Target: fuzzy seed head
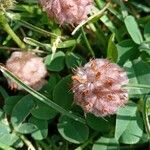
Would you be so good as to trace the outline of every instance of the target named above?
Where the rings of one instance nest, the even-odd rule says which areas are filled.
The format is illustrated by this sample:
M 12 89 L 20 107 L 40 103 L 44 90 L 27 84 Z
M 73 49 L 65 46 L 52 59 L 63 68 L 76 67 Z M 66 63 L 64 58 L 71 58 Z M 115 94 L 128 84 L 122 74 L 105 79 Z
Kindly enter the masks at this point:
M 122 68 L 121 68 L 116 64 L 110 62 L 109 60 L 105 59 L 94 59 L 87 63 L 84 67 L 80 67 L 75 70 L 74 72 L 74 76 L 72 76 L 73 84 L 73 90 L 75 103 L 83 108 L 83 110 L 87 113 L 92 113 L 96 116 L 105 116 L 110 115 L 115 113 L 119 107 L 124 106 L 125 102 L 126 104 L 128 99 L 128 94 L 127 90 L 123 89 L 122 86 L 128 83 L 128 79 L 126 74 Z
M 36 90 L 37 90 L 41 89 L 43 85 L 44 85 L 46 81 L 44 80 L 45 76 L 46 78 L 47 72 L 46 68 L 43 62 L 43 58 L 37 56 L 31 52 L 13 52 L 11 56 L 7 61 L 6 64 L 6 68 L 10 71 L 15 75 L 23 82 Z M 17 84 L 9 79 L 7 79 L 8 81 L 8 83 L 12 90 L 13 89 L 20 89 Z
M 47 13 L 50 18 L 55 20 L 57 22 L 62 25 L 63 24 L 67 23 L 73 25 L 79 24 L 81 22 L 87 19 L 87 15 L 88 15 L 92 5 L 93 0 L 39 0 L 40 3 L 43 8 Z

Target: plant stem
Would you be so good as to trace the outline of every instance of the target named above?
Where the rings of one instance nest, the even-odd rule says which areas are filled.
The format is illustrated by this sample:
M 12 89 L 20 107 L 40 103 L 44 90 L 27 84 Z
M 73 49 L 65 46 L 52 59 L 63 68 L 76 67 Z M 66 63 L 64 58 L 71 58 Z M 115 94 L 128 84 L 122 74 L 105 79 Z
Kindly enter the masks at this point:
M 51 49 L 52 50 L 51 61 L 52 61 L 56 52 L 58 45 L 61 40 L 60 41 L 60 36 L 58 36 L 53 43 Z
M 90 144 L 92 143 L 94 138 L 99 135 L 99 132 L 94 132 L 92 136 L 91 134 L 91 137 L 85 142 L 81 145 L 74 150 L 82 150 Z
M 26 46 L 25 45 L 15 33 L 11 28 L 8 23 L 7 20 L 2 12 L 0 12 L 0 20 L 1 18 L 0 23 L 5 31 L 9 34 L 16 43 L 20 48 L 25 49 Z
M 128 88 L 132 87 L 131 88 L 133 87 L 140 88 L 150 89 L 150 85 L 140 84 L 129 84 L 123 87 Z
M 2 24 L 3 28 L 12 38 L 20 48 L 24 49 L 26 46 L 25 45 L 20 39 L 14 32 L 10 27 L 8 23 L 4 23 L 6 24 Z
M 145 126 L 146 130 L 148 134 L 150 140 L 150 126 L 149 119 L 147 111 L 147 105 L 146 107 L 147 101 L 147 99 L 149 98 L 145 97 L 142 102 L 143 102 L 143 106 L 142 113 Z
M 128 12 L 126 6 L 125 6 L 123 1 L 121 0 L 117 0 L 117 3 L 120 5 L 123 18 L 126 18 L 124 17 L 128 16 Z
M 99 41 L 103 47 L 103 49 L 106 49 L 107 45 L 107 40 L 104 34 L 100 28 L 100 25 L 96 22 L 95 21 L 95 26 L 96 30 L 95 34 L 96 34 Z
M 7 45 L 7 41 L 8 42 L 13 38 L 9 35 L 8 35 L 3 43 L 3 45 Z M 17 24 L 11 29 L 14 31 L 14 32 L 21 26 Z
M 35 26 L 25 21 L 21 20 L 17 20 L 19 23 L 20 24 L 25 27 L 32 30 L 42 34 L 46 36 L 58 37 L 59 36 L 55 34 L 47 31 L 38 27 Z M 61 38 L 62 38 L 62 37 L 61 36 Z
M 38 142 L 44 150 L 48 150 L 48 145 L 46 144 L 42 141 L 38 141 Z
M 110 4 L 109 2 L 108 2 L 104 7 L 103 9 L 99 11 L 95 14 L 91 16 L 85 21 L 81 22 L 73 31 L 71 34 L 73 35 L 83 26 L 90 22 L 96 18 L 101 18 L 103 15 L 105 11 L 105 9 L 106 11 Z
M 84 124 L 85 124 L 85 120 L 82 118 L 76 115 L 71 112 L 69 112 L 60 106 L 58 105 L 48 98 L 40 93 L 36 91 L 27 85 L 25 84 L 9 71 L 4 67 L 1 65 L 0 64 L 0 69 L 5 76 L 9 78 L 13 81 L 15 82 L 21 87 L 33 96 L 37 98 L 40 101 L 49 106 L 55 110 L 75 120 L 76 121 L 78 121 Z
M 92 56 L 95 58 L 95 55 L 93 50 L 90 45 L 85 33 L 83 27 L 81 27 L 82 34 L 87 47 Z
M 42 149 L 39 143 L 37 142 L 39 141 L 35 141 L 36 147 L 37 150 L 42 150 Z
M 15 48 L 17 47 L 12 47 L 0 46 L 0 49 L 11 51 L 20 51 L 25 50 L 27 49 L 17 48 L 19 47 Z M 43 51 L 44 50 L 36 49 L 28 49 L 28 51 L 31 51 L 37 53 L 47 53 Z
M 24 143 L 25 143 L 28 148 L 28 150 L 36 150 L 32 144 L 25 136 L 21 135 L 20 136 L 20 137 Z

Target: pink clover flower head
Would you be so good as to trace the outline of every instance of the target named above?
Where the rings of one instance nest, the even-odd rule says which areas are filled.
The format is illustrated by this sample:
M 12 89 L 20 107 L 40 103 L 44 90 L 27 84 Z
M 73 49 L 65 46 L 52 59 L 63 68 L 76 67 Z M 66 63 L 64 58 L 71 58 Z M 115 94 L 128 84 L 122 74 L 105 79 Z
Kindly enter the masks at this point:
M 47 13 L 49 17 L 49 18 L 53 19 L 61 25 L 66 23 L 69 24 L 74 25 L 78 24 L 83 21 L 87 19 L 87 15 L 88 15 L 92 5 L 93 1 L 94 0 L 39 0 L 40 3 L 43 8 Z
M 45 66 L 43 62 L 43 58 L 37 56 L 31 52 L 13 52 L 10 58 L 7 60 L 6 64 L 6 68 L 19 78 L 20 80 L 29 86 L 35 89 L 36 90 L 40 90 L 45 83 L 46 82 L 44 78 L 46 77 L 47 73 L 46 67 Z M 8 81 L 8 83 L 12 90 L 13 89 L 21 89 L 17 84 L 9 79 L 7 79 Z
M 84 112 L 88 113 L 92 113 L 96 116 L 105 116 L 113 114 L 115 114 L 118 108 L 125 105 L 127 103 L 128 99 L 128 94 L 127 90 L 122 88 L 122 86 L 127 84 L 128 82 L 128 78 L 125 71 L 115 63 L 111 63 L 109 60 L 105 59 L 94 59 L 89 62 L 83 67 L 79 67 L 74 71 L 74 75 L 72 77 L 73 83 L 73 87 L 74 99 L 75 103 L 83 108 Z

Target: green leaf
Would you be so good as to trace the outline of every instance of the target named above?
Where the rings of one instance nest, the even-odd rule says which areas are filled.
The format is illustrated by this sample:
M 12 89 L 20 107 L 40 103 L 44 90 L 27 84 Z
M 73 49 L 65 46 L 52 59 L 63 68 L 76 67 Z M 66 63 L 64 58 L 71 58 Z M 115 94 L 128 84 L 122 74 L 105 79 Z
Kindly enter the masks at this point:
M 147 133 L 143 133 L 143 134 L 139 142 L 137 143 L 140 144 L 144 144 L 148 142 L 149 142 L 149 137 Z
M 71 107 L 73 100 L 73 95 L 70 90 L 71 88 L 71 76 L 69 75 L 63 78 L 59 82 L 55 87 L 53 93 L 53 101 L 62 107 L 66 109 L 72 108 Z
M 104 24 L 111 32 L 115 34 L 118 41 L 120 40 L 121 34 L 119 33 L 117 28 L 110 18 L 106 15 L 103 15 L 100 19 Z
M 147 63 L 150 63 L 150 55 L 146 52 L 142 52 L 141 57 L 142 60 Z
M 84 62 L 86 61 L 79 55 L 72 52 L 68 52 L 66 55 L 65 62 L 66 60 L 66 64 L 69 69 L 73 69 L 76 68 Z
M 61 134 L 63 138 L 72 143 L 76 143 L 77 144 L 82 143 L 86 140 L 88 139 L 89 131 L 88 127 L 86 125 L 76 121 L 72 119 L 67 117 L 68 116 L 62 116 L 59 121 L 58 125 L 57 125 L 59 133 Z
M 137 108 L 136 104 L 130 102 L 129 104 L 124 107 L 120 108 L 117 113 L 116 124 L 115 134 L 115 138 L 120 140 L 121 143 L 128 144 L 134 144 L 140 141 L 141 138 L 143 134 L 143 122 L 142 118 L 137 110 Z
M 24 123 L 20 125 L 15 129 L 15 130 L 20 133 L 24 134 L 28 134 L 33 132 L 37 130 L 37 126 L 31 123 Z
M 53 71 L 59 72 L 59 71 L 63 70 L 65 63 L 65 55 L 62 51 L 58 51 L 60 52 L 56 52 L 53 56 L 52 54 L 47 56 L 45 60 L 45 63 L 48 69 L 48 70 Z
M 115 35 L 113 33 L 110 38 L 109 38 L 107 52 L 107 58 L 112 60 L 112 62 L 117 62 L 118 54 L 117 48 L 114 42 Z
M 56 87 L 54 86 L 61 80 L 61 76 L 60 75 L 56 73 L 57 74 L 51 74 L 49 79 L 48 82 L 51 86 L 52 84 L 52 87 Z
M 43 103 L 36 100 L 37 104 L 38 105 L 31 110 L 31 114 L 35 117 L 39 119 L 42 119 L 44 122 L 44 120 L 48 120 L 54 118 L 56 116 L 57 112 L 51 108 L 49 107 L 45 104 L 43 104 Z
M 92 129 L 103 132 L 109 132 L 110 131 L 112 127 L 112 124 L 113 120 L 111 116 L 111 118 L 109 117 L 102 118 L 94 116 L 93 114 L 87 114 L 86 121 L 87 119 L 87 123 Z
M 8 123 L 6 119 L 5 121 L 6 118 L 2 118 L 4 119 L 0 120 L 0 137 L 5 134 L 7 134 L 11 132 L 11 130 L 9 126 L 8 127 Z
M 139 44 L 143 42 L 143 38 L 140 31 L 137 23 L 134 17 L 130 15 L 126 17 L 124 21 L 129 34 L 130 34 L 130 35 L 132 39 L 135 43 Z
M 2 143 L 8 146 L 12 146 L 19 138 L 18 137 L 15 133 L 6 133 L 0 136 L 0 143 Z
M 6 144 L 7 146 L 11 146 L 12 145 L 18 140 L 18 136 L 14 133 L 11 131 L 10 125 L 6 117 L 4 115 L 0 120 L 0 143 Z
M 42 93 L 46 96 L 50 98 L 51 100 L 52 98 L 52 94 L 54 89 L 56 85 L 60 80 L 61 78 L 59 74 L 55 73 L 51 74 L 53 73 L 51 73 L 50 77 L 46 84 L 44 85 L 40 91 Z
M 35 125 L 37 126 L 37 130 L 30 135 L 36 140 L 42 140 L 46 138 L 48 134 L 48 122 L 46 120 L 42 120 L 32 117 L 29 119 L 29 123 L 30 122 Z
M 9 97 L 9 96 L 5 89 L 1 86 L 0 87 L 0 93 L 3 97 L 5 99 Z
M 149 81 L 150 73 L 150 65 L 139 58 L 133 61 L 129 61 L 124 64 L 125 70 L 127 71 L 129 79 L 129 84 L 133 85 L 135 84 L 150 85 L 150 79 Z M 149 93 L 150 90 L 148 89 L 141 89 L 131 88 L 130 90 L 129 88 L 129 93 L 130 97 L 139 96 L 142 94 L 146 94 Z
M 145 42 L 141 43 L 141 45 L 139 47 L 140 51 L 142 51 L 143 53 L 143 51 L 149 54 L 150 56 L 150 41 Z
M 64 109 L 60 106 L 55 103 L 48 98 L 42 94 L 36 91 L 24 83 L 20 80 L 8 70 L 4 67 L 1 65 L 0 64 L 0 69 L 5 76 L 9 78 L 13 81 L 15 82 L 21 87 L 29 93 L 40 101 L 52 108 L 57 111 L 71 118 L 84 124 L 85 124 L 85 120 L 83 118 L 76 115 L 75 114 Z
M 145 41 L 150 41 L 150 20 L 144 27 L 144 38 L 147 40 Z
M 133 1 L 131 2 L 134 7 L 135 5 L 136 9 L 138 9 L 139 12 L 143 11 L 141 12 L 145 13 L 143 12 L 148 13 L 150 13 L 150 9 L 149 5 L 147 5 L 149 2 L 149 0 L 145 0 L 145 3 L 141 3 L 137 1 Z
M 0 142 L 0 148 L 3 150 L 7 150 L 5 149 L 10 150 L 16 150 L 14 148 L 10 147 L 9 146 L 5 144 Z
M 11 122 L 14 127 L 17 131 L 17 129 L 22 123 L 30 113 L 30 112 L 33 108 L 35 105 L 33 99 L 32 100 L 31 95 L 26 95 L 28 96 L 25 96 L 19 101 L 18 102 L 14 107 L 12 113 L 11 118 Z
M 119 150 L 120 148 L 119 147 L 119 143 L 115 138 L 111 138 L 101 137 L 101 138 L 97 140 L 94 144 L 92 148 L 92 150 Z
M 138 54 L 138 49 L 137 44 L 135 44 L 132 40 L 128 39 L 129 40 L 125 40 L 120 42 L 116 45 L 118 53 L 118 59 L 117 63 L 122 66 L 126 61 L 134 57 Z
M 23 147 L 24 145 L 24 144 L 21 138 L 20 138 L 13 144 L 13 148 L 14 146 L 17 150 L 18 147 L 18 149 Z
M 11 96 L 6 98 L 5 100 L 5 104 L 3 108 L 6 114 L 11 115 L 12 111 L 14 107 L 17 103 L 22 97 L 21 95 L 16 95 L 18 96 Z

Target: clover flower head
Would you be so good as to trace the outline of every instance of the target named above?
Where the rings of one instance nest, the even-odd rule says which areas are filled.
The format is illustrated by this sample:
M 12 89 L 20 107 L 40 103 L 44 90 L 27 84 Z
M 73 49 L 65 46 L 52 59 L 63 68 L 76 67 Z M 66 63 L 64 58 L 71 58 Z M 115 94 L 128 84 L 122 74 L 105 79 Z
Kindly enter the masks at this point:
M 43 8 L 47 13 L 49 17 L 49 18 L 53 19 L 57 22 L 62 25 L 63 24 L 67 23 L 68 24 L 74 25 L 78 24 L 83 21 L 87 19 L 87 15 L 88 15 L 92 5 L 93 0 L 39 0 L 40 3 Z
M 87 63 L 84 67 L 80 67 L 78 68 L 74 71 L 74 75 L 72 76 L 73 84 L 73 90 L 75 103 L 83 108 L 83 110 L 87 113 L 92 113 L 96 116 L 105 116 L 113 114 L 117 111 L 117 109 L 127 103 L 128 98 L 128 94 L 127 90 L 123 89 L 122 86 L 128 83 L 128 79 L 125 71 L 115 63 L 111 63 L 109 60 L 105 59 L 94 59 Z
M 6 68 L 19 78 L 22 82 L 27 84 L 29 86 L 37 90 L 41 89 L 43 85 L 44 85 L 46 81 L 44 80 L 45 76 L 46 78 L 47 72 L 46 68 L 43 62 L 43 58 L 37 56 L 31 52 L 13 52 L 11 56 L 7 61 L 6 64 Z M 9 79 L 7 79 L 8 81 L 8 83 L 12 90 L 13 89 L 21 89 L 16 83 Z

